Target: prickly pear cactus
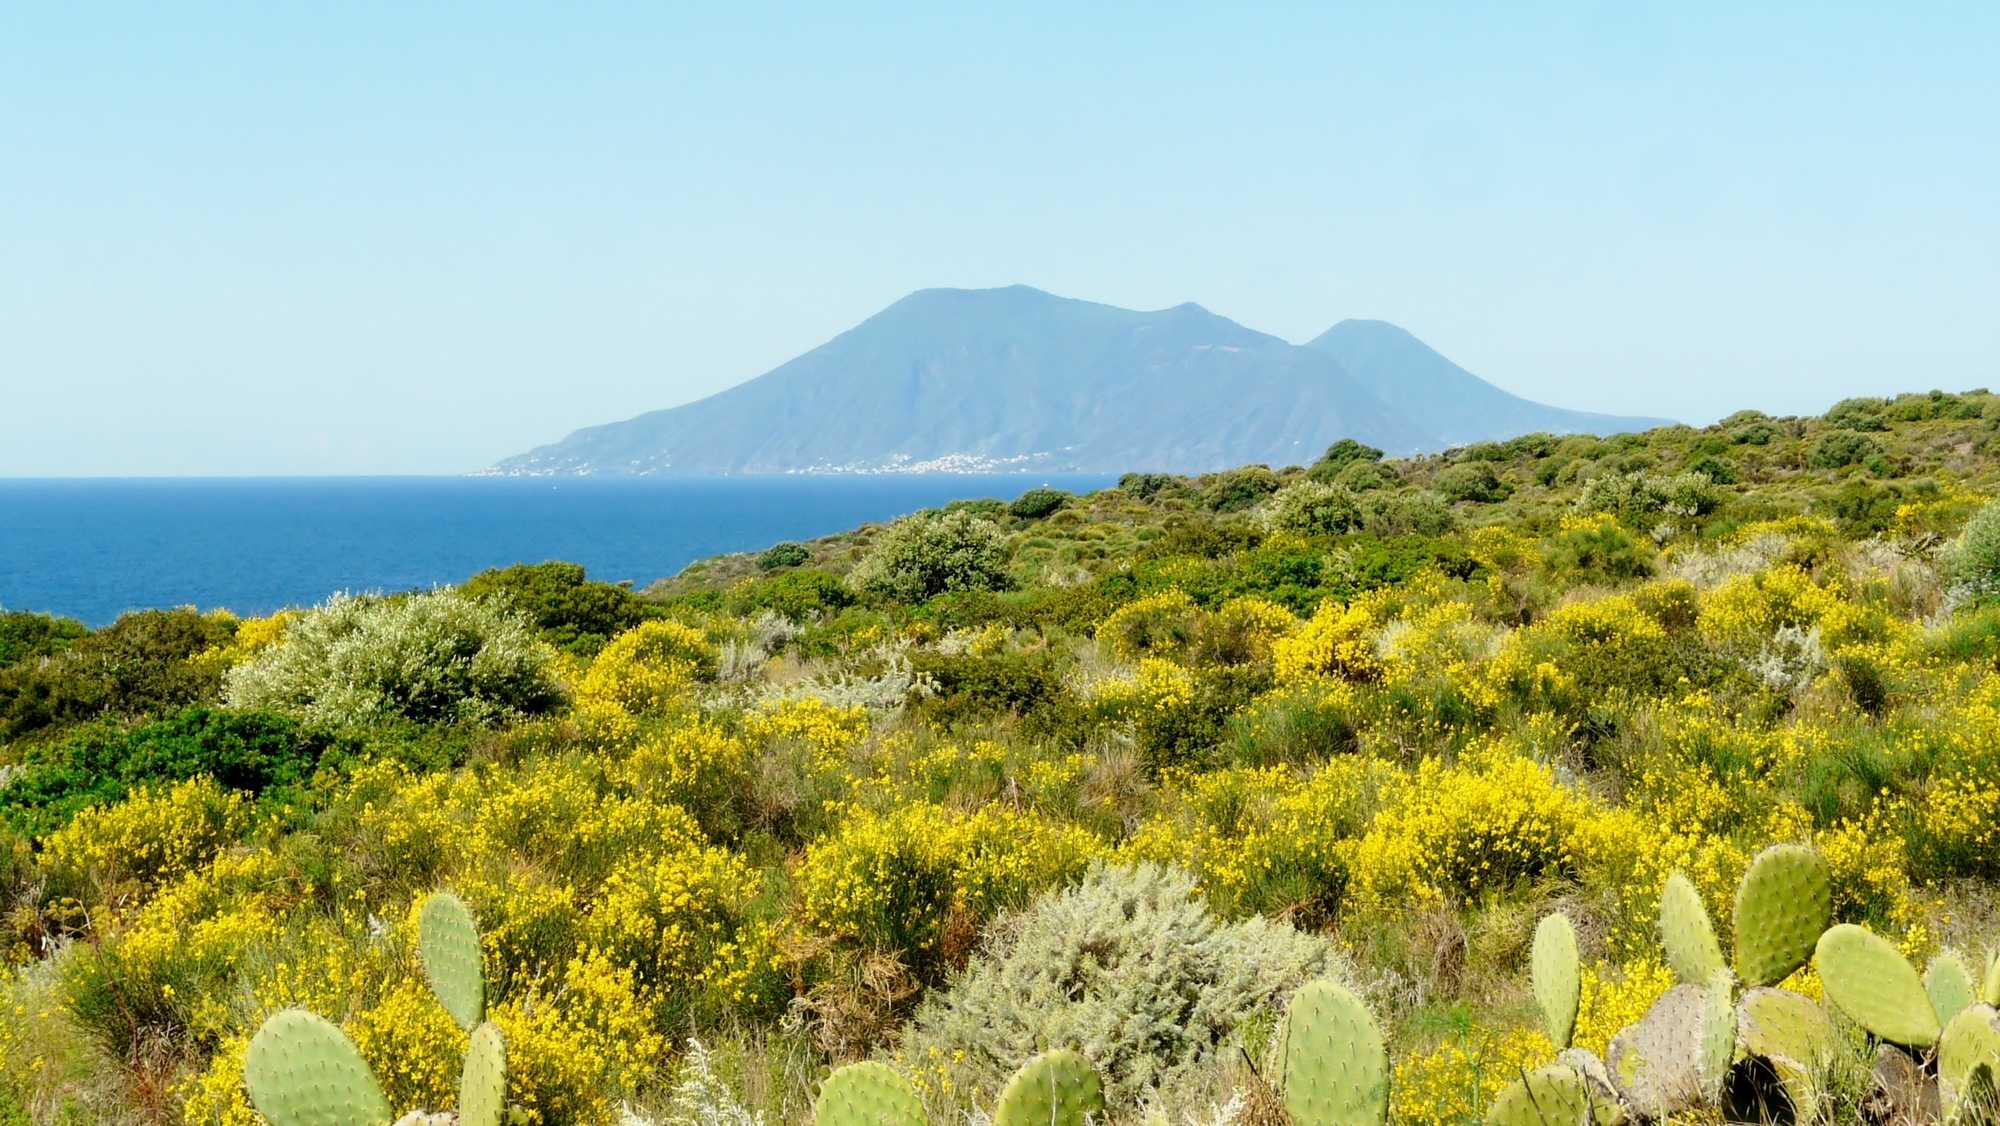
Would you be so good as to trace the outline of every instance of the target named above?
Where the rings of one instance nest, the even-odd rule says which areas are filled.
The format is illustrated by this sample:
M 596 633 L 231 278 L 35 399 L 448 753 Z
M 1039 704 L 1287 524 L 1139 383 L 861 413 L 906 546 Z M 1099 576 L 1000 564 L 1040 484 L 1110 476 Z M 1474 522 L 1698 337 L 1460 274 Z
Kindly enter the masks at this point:
M 1726 968 L 1712 975 L 1703 1000 L 1697 1070 L 1704 1100 L 1712 1103 L 1719 1098 L 1733 1060 L 1736 1044 L 1736 1019 L 1733 976 Z
M 1698 892 L 1690 881 L 1678 871 L 1670 875 L 1662 889 L 1659 905 L 1659 923 L 1664 947 L 1669 962 L 1682 982 L 1697 985 L 1705 984 L 1715 971 L 1726 965 L 1711 922 Z
M 1487 1126 L 1592 1126 L 1591 1103 L 1585 1078 L 1572 1068 L 1561 1064 L 1552 1064 L 1529 1072 L 1501 1092 L 1495 1099 L 1484 1120 Z
M 1586 1049 L 1572 1047 L 1558 1053 L 1555 1063 L 1570 1067 L 1583 1079 L 1590 1098 L 1593 1126 L 1625 1126 L 1628 1115 L 1604 1062 L 1594 1053 Z
M 1935 956 L 1926 969 L 1923 980 L 1924 987 L 1934 1012 L 1940 1024 L 1948 1024 L 1958 1013 L 1978 1000 L 1971 972 L 1959 956 L 1947 950 Z
M 458 1126 L 501 1126 L 506 1110 L 506 1059 L 504 1038 L 499 1028 L 491 1022 L 483 1022 L 472 1030 L 464 1059 L 458 1107 Z
M 1703 1097 L 1700 1062 L 1703 1024 L 1708 991 L 1700 985 L 1676 984 L 1655 1000 L 1639 1021 L 1620 1030 L 1611 1040 L 1606 1059 L 1607 1069 L 1627 1105 L 1641 1118 L 1659 1119 L 1700 1103 Z
M 1830 871 L 1822 857 L 1813 849 L 1797 845 L 1777 845 L 1766 849 L 1753 860 L 1738 886 L 1734 909 L 1735 970 L 1748 987 L 1774 985 L 1811 959 L 1817 939 L 1831 920 L 1832 896 Z
M 1322 980 L 1306 984 L 1294 996 L 1287 1011 L 1276 1083 L 1295 1126 L 1372 1126 L 1386 1121 L 1389 1101 L 1389 1062 L 1383 1039 L 1368 1009 L 1348 990 L 1335 982 Z
M 1980 999 L 1986 1004 L 2000 1009 L 2000 949 L 1988 953 L 1986 970 L 1980 992 Z
M 1853 924 L 1842 924 L 1829 928 L 1818 940 L 1815 961 L 1827 999 L 1873 1034 L 1884 1040 L 1913 1048 L 1927 1048 L 1936 1042 L 1941 1027 L 1917 972 L 1889 941 Z
M 1947 1117 L 1970 1092 L 1975 1069 L 1982 1065 L 2000 1073 L 2000 1014 L 1991 1006 L 1979 1002 L 1958 1012 L 1945 1027 L 1940 1037 L 1937 1057 L 1941 1102 Z
M 1543 918 L 1538 925 L 1531 954 L 1531 983 L 1551 1043 L 1559 1050 L 1570 1047 L 1580 1001 L 1580 963 L 1574 929 L 1565 915 L 1552 914 Z
M 1815 1122 L 1826 1092 L 1826 1070 L 1838 1047 L 1837 1035 L 1825 1012 L 1807 997 L 1787 990 L 1764 987 L 1746 991 L 1737 1004 L 1737 1041 L 1741 1054 L 1762 1058 L 1770 1064 L 1794 1112 L 1794 1122 Z
M 440 892 L 428 896 L 419 910 L 418 951 L 425 974 L 440 1003 L 461 1029 L 470 1032 L 484 1017 L 483 960 L 478 932 L 469 909 L 455 894 Z
M 814 1126 L 925 1126 L 926 1118 L 917 1094 L 908 1079 L 882 1063 L 872 1061 L 844 1066 L 834 1071 L 824 1082 L 814 1108 Z
M 393 1116 L 376 1080 L 352 1043 L 338 1027 L 309 1011 L 289 1008 L 267 1019 L 250 1042 L 244 1057 L 244 1081 L 254 1106 L 274 1126 L 384 1126 Z
M 1099 1075 L 1087 1059 L 1071 1050 L 1055 1050 L 1036 1056 L 1015 1073 L 1002 1092 L 992 1118 L 992 1126 L 1085 1126 L 1085 1115 L 1101 1121 L 1105 1113 Z

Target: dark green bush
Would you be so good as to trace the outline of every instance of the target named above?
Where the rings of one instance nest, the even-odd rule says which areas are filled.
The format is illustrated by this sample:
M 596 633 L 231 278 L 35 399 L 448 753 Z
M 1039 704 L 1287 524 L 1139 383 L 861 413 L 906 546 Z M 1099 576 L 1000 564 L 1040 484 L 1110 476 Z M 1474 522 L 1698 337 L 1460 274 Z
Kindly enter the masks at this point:
M 856 603 L 856 596 L 838 576 L 812 569 L 799 568 L 758 581 L 740 592 L 732 592 L 731 605 L 740 612 L 754 613 L 760 610 L 771 610 L 794 622 L 806 623 L 821 614 L 834 613 Z
M 1833 428 L 1854 431 L 1880 431 L 1888 429 L 1883 414 L 1886 403 L 1884 399 L 1869 397 L 1844 399 L 1834 405 L 1824 416 L 1827 424 Z
M 1468 461 L 1450 466 L 1438 473 L 1433 482 L 1435 491 L 1450 501 L 1488 503 L 1504 499 L 1509 491 L 1489 463 L 1482 461 Z
M 1278 476 L 1265 465 L 1250 465 L 1215 474 L 1203 491 L 1203 503 L 1210 509 L 1219 513 L 1235 512 L 1250 509 L 1278 490 L 1280 483 Z
M 1730 432 L 1730 439 L 1734 444 L 1764 446 L 1784 436 L 1784 431 L 1766 421 L 1757 421 Z
M 1705 475 L 1716 485 L 1732 485 L 1741 483 L 1741 476 L 1735 464 L 1723 458 L 1711 454 L 1707 454 L 1690 460 L 1685 467 L 1686 471 Z
M 780 568 L 802 566 L 810 561 L 811 557 L 810 551 L 802 545 L 795 542 L 785 541 L 769 547 L 758 556 L 757 565 L 761 570 L 768 571 Z
M 640 598 L 624 586 L 586 579 L 585 567 L 568 562 L 550 561 L 537 564 L 521 564 L 481 571 L 459 587 L 462 593 L 474 599 L 496 598 L 524 616 L 548 644 L 581 656 L 592 656 L 613 637 L 663 613 L 661 608 Z
M 1333 480 L 1345 469 L 1355 463 L 1377 463 L 1384 457 L 1384 451 L 1358 442 L 1351 438 L 1342 438 L 1331 445 L 1309 469 L 1308 475 L 1317 480 Z
M 1542 565 L 1551 575 L 1577 583 L 1615 583 L 1648 577 L 1654 572 L 1654 552 L 1650 545 L 1637 540 L 1616 523 L 1605 521 L 1594 525 L 1571 528 L 1546 538 L 1542 550 Z
M 1808 467 L 1815 469 L 1836 469 L 1864 462 L 1883 452 L 1880 443 L 1870 436 L 1850 430 L 1837 430 L 1822 435 L 1808 456 Z
M 0 789 L 0 816 L 25 835 L 38 836 L 60 825 L 85 806 L 118 801 L 134 786 L 210 776 L 221 786 L 257 794 L 276 788 L 300 786 L 309 781 L 322 753 L 330 744 L 326 737 L 302 729 L 290 719 L 265 712 L 243 712 L 195 705 L 161 720 L 128 729 L 104 723 L 79 727 L 59 742 L 38 747 L 4 789 Z
M 1180 484 L 1182 479 L 1174 475 L 1161 473 L 1126 473 L 1121 476 L 1118 483 L 1118 489 L 1140 499 L 1150 499 L 1167 489 Z
M 106 628 L 76 639 L 47 661 L 17 664 L 0 672 L 0 738 L 13 738 L 54 725 L 79 722 L 103 715 L 134 717 L 159 714 L 188 704 L 212 702 L 221 694 L 223 665 L 200 657 L 234 637 L 237 622 L 226 617 L 206 616 L 187 609 L 131 611 Z
M 0 611 L 0 666 L 10 665 L 26 659 L 52 656 L 68 648 L 70 643 L 89 634 L 87 628 L 75 620 L 26 611 Z
M 1073 498 L 1073 494 L 1063 490 L 1051 488 L 1033 488 L 1024 492 L 1007 506 L 1008 513 L 1016 517 L 1026 519 L 1039 519 L 1049 516 L 1067 506 Z
M 1380 490 L 1365 495 L 1361 502 L 1363 529 L 1371 534 L 1386 538 L 1405 536 L 1442 536 L 1457 528 L 1457 518 L 1446 501 L 1432 493 L 1412 491 L 1394 492 Z

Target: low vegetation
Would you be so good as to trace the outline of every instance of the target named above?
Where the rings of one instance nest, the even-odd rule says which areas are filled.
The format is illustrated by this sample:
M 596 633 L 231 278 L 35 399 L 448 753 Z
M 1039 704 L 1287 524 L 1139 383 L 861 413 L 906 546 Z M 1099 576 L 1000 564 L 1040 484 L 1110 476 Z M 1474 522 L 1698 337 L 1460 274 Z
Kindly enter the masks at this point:
M 1918 967 L 1947 954 L 1981 987 L 2000 916 L 2000 397 L 1978 392 L 1843 401 L 1821 419 L 1760 416 L 1604 438 L 1533 435 L 1406 461 L 1345 441 L 1312 466 L 1126 476 L 1115 489 L 968 501 L 825 539 L 703 561 L 643 592 L 591 581 L 573 564 L 511 566 L 432 592 L 346 596 L 260 619 L 186 608 L 135 612 L 100 630 L 23 611 L 0 614 L 0 942 L 0 1121 L 256 1124 L 242 1074 L 252 1034 L 280 1009 L 310 1008 L 349 1037 L 395 1112 L 457 1108 L 470 1035 L 505 1038 L 506 1100 L 529 1123 L 808 1123 L 821 1082 L 840 1064 L 876 1059 L 909 1083 L 934 1124 L 992 1112 L 1008 1077 L 1047 1048 L 1075 1048 L 1097 1071 L 1110 1122 L 1270 1123 L 1285 1006 L 1322 988 L 1364 1003 L 1387 1043 L 1390 1118 L 1403 1124 L 1482 1122 L 1520 1076 L 1580 1049 L 1597 1056 L 1692 971 L 1659 926 L 1663 892 L 1695 904 L 1735 950 L 1738 882 L 1771 844 L 1807 845 L 1823 869 L 1828 919 L 1877 935 Z M 1877 1025 L 1846 1009 L 1824 959 L 1784 968 L 1783 986 L 1833 1014 L 1810 1104 L 1833 1122 L 1881 1112 L 1869 1078 Z M 483 1034 L 439 1003 L 418 950 L 421 906 L 448 889 L 476 918 L 484 965 Z M 1542 932 L 1560 915 L 1577 963 L 1569 1026 L 1550 1016 Z M 1720 1087 L 1674 1113 L 1702 1120 L 1745 1113 Z

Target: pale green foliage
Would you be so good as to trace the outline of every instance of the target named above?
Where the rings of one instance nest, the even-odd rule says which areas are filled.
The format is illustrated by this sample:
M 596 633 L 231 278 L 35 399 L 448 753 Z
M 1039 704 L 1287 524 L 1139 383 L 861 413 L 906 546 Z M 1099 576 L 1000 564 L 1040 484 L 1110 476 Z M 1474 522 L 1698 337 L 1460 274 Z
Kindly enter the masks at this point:
M 665 1126 L 764 1126 L 764 1116 L 745 1107 L 727 1083 L 714 1072 L 712 1053 L 700 1040 L 690 1038 L 671 1096 L 670 1110 L 664 1120 Z
M 1256 1014 L 1271 1014 L 1276 996 L 1316 977 L 1346 977 L 1346 964 L 1332 942 L 1259 917 L 1230 924 L 1213 917 L 1184 869 L 1145 865 L 1095 868 L 1077 888 L 1045 894 L 1023 911 L 1000 919 L 992 927 L 985 946 L 947 992 L 927 998 L 905 1036 L 905 1053 L 919 1061 L 963 1052 L 964 1081 L 994 1091 L 1011 1071 L 1046 1046 L 1073 1045 L 1100 1068 L 1110 1105 L 1136 1106 L 1147 1087 L 1195 1084 L 1229 1033 Z
M 1304 536 L 1338 535 L 1353 530 L 1361 523 L 1361 511 L 1352 492 L 1343 486 L 1303 478 L 1279 490 L 1267 503 L 1267 520 L 1273 530 Z
M 1699 472 L 1687 472 L 1669 476 L 1612 472 L 1594 476 L 1586 480 L 1573 505 L 1580 512 L 1607 512 L 1634 519 L 1658 515 L 1685 518 L 1709 514 L 1721 503 L 1722 495 L 1709 475 Z
M 1010 585 L 1005 569 L 1007 558 L 1003 533 L 994 523 L 963 510 L 934 516 L 920 514 L 897 520 L 876 536 L 867 555 L 849 576 L 850 585 L 861 593 L 914 603 L 941 593 L 1003 589 Z
M 396 598 L 339 594 L 290 623 L 283 641 L 229 672 L 225 693 L 232 707 L 269 709 L 312 722 L 350 724 L 399 717 L 431 722 L 486 721 L 545 708 L 559 699 L 552 654 L 511 611 L 443 589 Z
M 1966 521 L 1959 538 L 1948 558 L 1949 569 L 1954 580 L 1970 593 L 1983 596 L 2000 587 L 2000 502 L 1990 502 L 1979 509 Z

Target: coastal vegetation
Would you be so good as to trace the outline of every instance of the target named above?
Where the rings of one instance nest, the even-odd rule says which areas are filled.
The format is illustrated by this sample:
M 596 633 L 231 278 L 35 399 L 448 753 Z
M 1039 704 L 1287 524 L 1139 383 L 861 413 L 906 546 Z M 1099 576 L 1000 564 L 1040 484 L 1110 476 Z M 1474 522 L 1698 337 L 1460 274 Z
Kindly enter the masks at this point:
M 992 1114 L 1017 1069 L 1085 1062 L 1110 1123 L 1278 1123 L 1301 1007 L 1359 1004 L 1384 1038 L 1389 1119 L 1410 1124 L 1485 1122 L 1553 1083 L 1550 1061 L 1615 1056 L 1613 1041 L 1676 990 L 1782 986 L 1827 1021 L 1809 1068 L 1749 1044 L 1670 1113 L 1678 1120 L 1882 1116 L 1875 1045 L 1925 1046 L 1846 998 L 1838 958 L 1936 967 L 1938 1016 L 1958 974 L 1969 1013 L 2000 977 L 2000 397 L 1981 391 L 1848 400 L 1815 419 L 1740 413 L 1715 424 L 1600 437 L 1535 434 L 1405 460 L 1344 440 L 1313 465 L 1138 475 L 1085 497 L 1042 488 L 693 565 L 643 592 L 594 581 L 572 563 L 519 564 L 429 592 L 342 595 L 259 619 L 193 608 L 136 611 L 99 630 L 31 612 L 0 612 L 0 1122 L 257 1124 L 244 1064 L 260 1025 L 285 1010 L 310 1009 L 350 1041 L 393 1113 L 463 1109 L 479 1044 L 504 1043 L 504 1104 L 525 1123 L 805 1124 L 834 1068 L 876 1060 L 939 1125 Z M 1802 869 L 1826 917 L 1780 930 L 1797 957 L 1772 956 L 1751 888 Z M 471 1012 L 427 945 L 442 917 L 473 943 Z M 1699 915 L 1716 962 L 1683 932 Z

